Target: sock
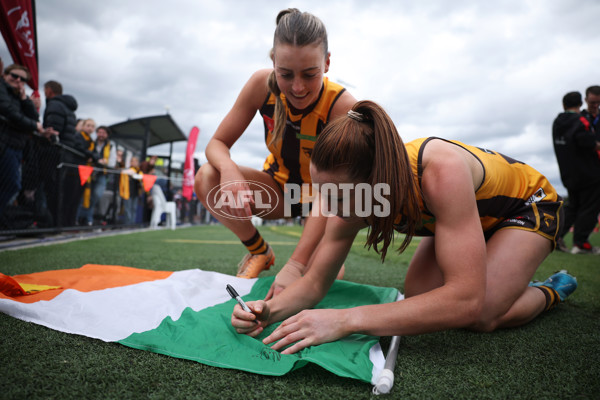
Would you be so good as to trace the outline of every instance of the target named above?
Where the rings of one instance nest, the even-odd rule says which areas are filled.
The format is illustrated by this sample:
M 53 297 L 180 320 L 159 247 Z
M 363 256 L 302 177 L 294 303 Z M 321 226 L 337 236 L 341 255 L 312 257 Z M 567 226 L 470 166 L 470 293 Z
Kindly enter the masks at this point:
M 558 293 L 553 289 L 549 287 L 545 286 L 534 286 L 537 288 L 541 290 L 544 294 L 546 299 L 546 303 L 544 311 L 546 311 L 550 310 L 560 303 L 560 297 Z
M 256 233 L 248 240 L 242 242 L 246 247 L 251 254 L 255 255 L 259 254 L 263 254 L 267 252 L 269 246 L 267 242 L 266 243 L 260 234 L 256 229 Z

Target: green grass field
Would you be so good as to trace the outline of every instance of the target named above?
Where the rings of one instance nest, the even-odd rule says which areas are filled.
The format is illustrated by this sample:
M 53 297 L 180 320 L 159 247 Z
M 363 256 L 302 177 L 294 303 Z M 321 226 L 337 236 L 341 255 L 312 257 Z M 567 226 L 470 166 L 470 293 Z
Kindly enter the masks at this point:
M 555 252 L 548 257 L 534 278 L 542 280 L 556 271 L 565 268 L 578 277 L 579 288 L 567 301 L 523 327 L 486 334 L 480 334 L 459 330 L 402 338 L 395 371 L 396 383 L 389 398 L 418 399 L 475 398 L 509 399 L 528 398 L 561 399 L 598 399 L 600 393 L 600 257 Z M 198 363 L 132 349 L 121 345 L 55 331 L 0 314 L 0 399 L 72 399 L 172 398 L 177 399 L 360 399 L 373 397 L 370 385 L 355 380 L 341 378 L 316 366 L 308 366 L 282 377 L 270 377 L 206 366 Z M 119 265 L 158 270 L 179 270 L 196 268 L 234 274 L 245 251 L 231 232 L 220 226 L 201 226 L 175 230 L 146 231 L 25 249 L 0 252 L 0 272 L 12 275 L 55 269 L 76 268 L 88 263 Z M 402 288 L 404 275 L 417 242 L 413 242 L 404 255 L 390 254 L 383 265 L 376 253 L 363 248 L 363 234 L 357 240 L 346 262 L 347 270 L 345 279 L 361 283 Z M 260 276 L 274 275 L 290 255 L 301 232 L 300 227 L 263 227 L 260 232 L 274 247 L 277 259 L 276 267 Z M 591 242 L 600 246 L 600 234 L 594 234 Z M 383 347 L 390 339 L 382 338 Z

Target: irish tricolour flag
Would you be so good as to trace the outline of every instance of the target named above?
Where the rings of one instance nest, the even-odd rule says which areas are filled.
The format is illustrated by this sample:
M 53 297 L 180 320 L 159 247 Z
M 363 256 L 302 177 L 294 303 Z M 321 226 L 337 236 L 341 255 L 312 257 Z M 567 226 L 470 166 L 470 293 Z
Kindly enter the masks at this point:
M 236 369 L 261 374 L 279 376 L 312 362 L 338 375 L 374 383 L 384 365 L 384 358 L 377 336 L 353 335 L 338 341 L 311 347 L 293 355 L 281 355 L 260 341 L 276 327 L 271 325 L 258 339 L 238 334 L 231 327 L 230 318 L 235 302 L 226 291 L 226 285 L 231 284 L 246 301 L 264 298 L 274 277 L 246 280 L 223 274 L 195 269 L 174 272 L 168 271 L 154 271 L 120 266 L 90 265 L 75 269 L 55 270 L 11 277 L 0 274 L 0 312 L 63 332 L 82 335 L 139 349 L 190 360 L 217 367 Z M 316 308 L 343 308 L 361 305 L 396 301 L 398 297 L 397 289 L 376 287 L 337 280 L 326 297 Z

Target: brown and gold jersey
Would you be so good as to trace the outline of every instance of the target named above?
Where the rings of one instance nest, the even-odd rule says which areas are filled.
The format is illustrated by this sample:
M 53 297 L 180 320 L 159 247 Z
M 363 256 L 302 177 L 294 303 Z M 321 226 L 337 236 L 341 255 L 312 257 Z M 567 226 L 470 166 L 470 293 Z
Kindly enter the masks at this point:
M 510 220 L 512 227 L 519 227 L 519 218 L 528 219 L 537 219 L 537 231 L 543 228 L 541 224 L 556 226 L 558 222 L 556 212 L 549 213 L 539 212 L 544 208 L 537 206 L 544 203 L 553 202 L 560 208 L 561 200 L 553 187 L 543 175 L 528 165 L 497 152 L 490 150 L 464 144 L 460 142 L 431 137 L 418 139 L 407 143 L 406 147 L 413 171 L 420 188 L 422 175 L 422 157 L 424 149 L 428 142 L 434 139 L 441 140 L 457 145 L 473 154 L 482 165 L 484 173 L 484 178 L 479 188 L 475 191 L 477 205 L 482 226 L 484 232 L 493 230 L 497 225 L 506 220 Z M 433 235 L 435 231 L 435 217 L 429 210 L 421 197 L 421 225 L 418 230 L 417 234 L 423 236 Z M 396 218 L 397 230 L 402 231 L 402 216 Z M 523 222 L 523 227 L 528 226 Z
M 295 110 L 288 105 L 282 93 L 281 98 L 286 108 L 287 119 L 284 134 L 282 140 L 270 145 L 274 123 L 273 119 L 275 103 L 275 96 L 270 94 L 259 111 L 263 118 L 265 130 L 265 139 L 270 153 L 264 164 L 264 171 L 270 174 L 282 188 L 285 183 L 295 183 L 300 185 L 304 183 L 312 183 L 309 168 L 311 154 L 318 136 L 329 120 L 333 105 L 345 90 L 341 85 L 329 81 L 327 77 L 324 77 L 322 89 L 318 99 L 312 106 L 307 109 L 299 111 Z

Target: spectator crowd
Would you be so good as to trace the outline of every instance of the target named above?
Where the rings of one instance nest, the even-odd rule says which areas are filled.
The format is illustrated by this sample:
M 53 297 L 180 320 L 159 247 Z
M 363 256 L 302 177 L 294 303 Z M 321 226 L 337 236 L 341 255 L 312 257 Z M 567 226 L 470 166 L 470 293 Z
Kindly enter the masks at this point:
M 157 156 L 141 161 L 139 155 L 118 146 L 111 139 L 111 129 L 104 125 L 97 126 L 93 118 L 77 119 L 76 112 L 78 107 L 77 100 L 71 95 L 63 93 L 63 87 L 59 82 L 52 80 L 44 83 L 45 104 L 43 115 L 39 114 L 41 103 L 40 97 L 28 96 L 25 91 L 25 83 L 31 78 L 27 67 L 15 64 L 5 67 L 0 59 L 1 80 L 0 88 L 0 230 L 19 230 L 33 228 L 58 228 L 104 224 L 132 224 L 146 222 L 150 217 L 143 212 L 152 208 L 151 195 L 145 191 L 142 182 L 143 174 L 156 174 L 155 166 Z M 80 173 L 80 166 L 92 167 L 92 173 L 84 181 Z M 167 180 L 163 178 L 157 181 L 162 189 L 168 193 Z M 149 207 L 143 207 L 145 201 Z

